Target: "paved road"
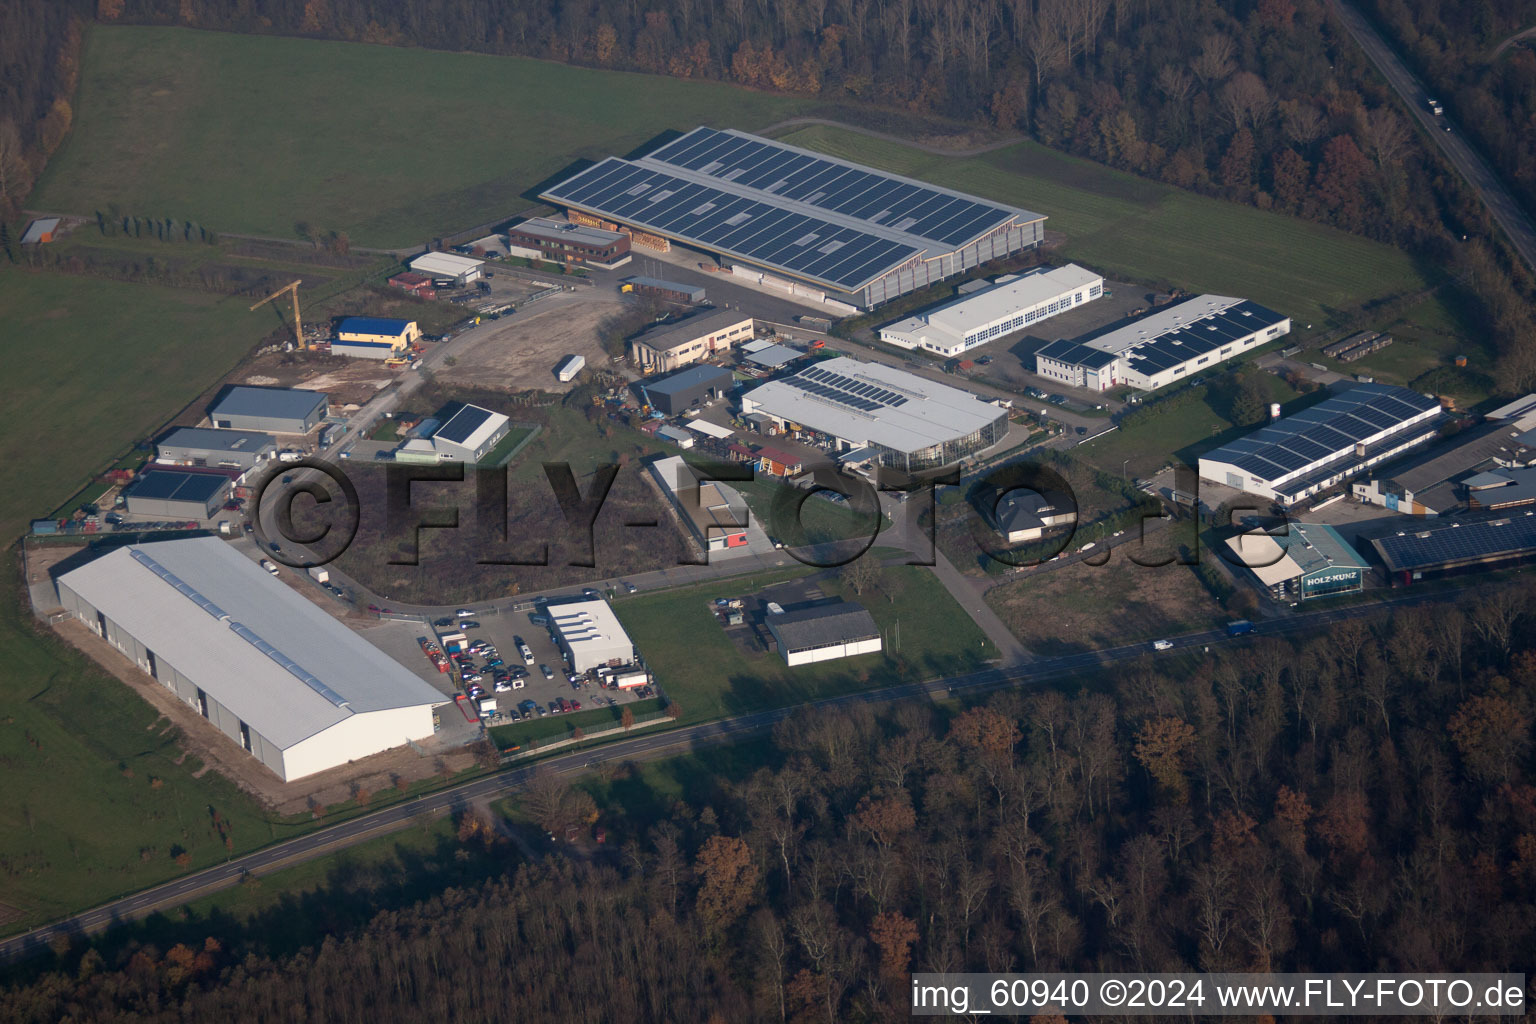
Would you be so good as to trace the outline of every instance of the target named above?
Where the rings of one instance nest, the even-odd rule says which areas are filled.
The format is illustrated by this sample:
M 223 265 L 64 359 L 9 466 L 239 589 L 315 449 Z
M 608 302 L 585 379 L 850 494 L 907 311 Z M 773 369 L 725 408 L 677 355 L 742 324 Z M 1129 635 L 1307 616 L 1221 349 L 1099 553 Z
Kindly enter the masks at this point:
M 1448 117 L 1431 115 L 1425 103 L 1431 95 L 1358 10 L 1343 0 L 1335 0 L 1335 5 L 1343 23 L 1408 107 L 1412 114 L 1434 139 L 1449 161 L 1477 193 L 1494 219 L 1503 229 L 1516 249 L 1529 266 L 1536 270 L 1536 228 L 1527 212 L 1515 199 L 1492 169 Z
M 405 827 L 424 816 L 435 816 L 480 804 L 523 787 L 536 769 L 575 775 L 604 762 L 625 762 L 670 756 L 759 733 L 803 707 L 814 712 L 858 704 L 881 705 L 908 699 L 981 694 L 1000 689 L 1028 686 L 1150 655 L 1150 645 L 1144 642 L 1034 661 L 1026 665 L 994 669 L 834 697 L 804 705 L 743 715 L 663 733 L 645 735 L 549 759 L 538 766 L 512 769 L 377 811 L 230 860 L 222 864 L 140 892 L 0 942 L 0 963 L 42 952 L 54 938 L 93 933 L 170 908 L 237 883 L 246 873 L 261 874 L 329 853 Z M 1255 635 L 1276 636 L 1315 631 L 1341 620 L 1373 613 L 1384 607 L 1448 600 L 1455 592 L 1420 593 L 1409 592 L 1383 601 L 1295 615 L 1285 619 L 1257 624 Z M 1248 641 L 1246 637 L 1234 640 L 1219 630 L 1171 638 L 1175 652 Z

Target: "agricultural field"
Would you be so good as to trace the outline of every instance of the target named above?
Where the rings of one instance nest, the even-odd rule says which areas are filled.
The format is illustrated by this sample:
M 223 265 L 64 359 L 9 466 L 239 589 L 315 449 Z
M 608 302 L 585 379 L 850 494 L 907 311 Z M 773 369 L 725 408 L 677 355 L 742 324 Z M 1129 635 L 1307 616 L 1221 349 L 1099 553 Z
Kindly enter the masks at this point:
M 1068 236 L 1060 257 L 1078 260 L 1109 277 L 1250 298 L 1294 317 L 1299 334 L 1309 322 L 1320 329 L 1368 301 L 1423 289 L 1432 283 L 1407 255 L 1389 246 L 1306 221 L 1190 193 L 1025 142 L 975 158 L 949 158 L 827 126 L 811 126 L 779 136 L 783 141 L 1010 203 L 1048 216 L 1047 228 Z
M 29 202 L 33 208 L 88 215 L 113 203 L 125 213 L 192 219 L 215 230 L 292 238 L 296 222 L 348 233 L 354 245 L 413 247 L 447 231 L 512 216 L 530 206 L 529 190 L 579 158 L 598 158 L 632 149 L 664 130 L 711 124 L 758 127 L 795 115 L 811 102 L 716 84 L 577 68 L 527 59 L 173 28 L 97 25 L 88 30 L 73 129 Z
M 789 571 L 774 578 L 716 583 L 616 602 L 615 610 L 627 631 L 635 638 L 668 698 L 682 704 L 682 725 L 811 701 L 843 693 L 975 670 L 997 652 L 927 568 L 893 565 L 882 569 L 879 582 L 858 596 L 830 573 L 813 580 L 825 596 L 857 601 L 867 607 L 887 638 L 887 652 L 817 665 L 787 667 L 778 655 L 759 650 L 748 652 L 730 638 L 707 606 L 713 597 L 753 593 L 767 583 L 806 575 Z
M 9 389 L 6 416 L 0 431 L 0 536 L 7 541 L 25 530 L 28 519 L 48 515 L 136 440 L 144 438 L 236 365 L 263 332 L 266 324 L 247 312 L 248 302 L 200 292 L 8 268 L 0 273 L 0 320 L 5 323 L 11 365 L 25 368 L 27 386 Z

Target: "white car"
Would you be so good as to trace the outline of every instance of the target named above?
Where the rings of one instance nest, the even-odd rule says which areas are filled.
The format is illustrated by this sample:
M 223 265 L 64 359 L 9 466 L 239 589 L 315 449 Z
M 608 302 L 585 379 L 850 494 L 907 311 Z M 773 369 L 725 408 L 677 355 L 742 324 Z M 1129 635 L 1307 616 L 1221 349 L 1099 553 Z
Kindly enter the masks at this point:
M 1154 649 L 1158 651 L 1164 651 L 1172 649 L 1174 645 L 1171 640 L 1161 639 L 1153 642 Z
M 456 617 L 462 619 L 471 617 L 475 614 L 472 610 L 465 608 L 461 608 L 456 611 Z

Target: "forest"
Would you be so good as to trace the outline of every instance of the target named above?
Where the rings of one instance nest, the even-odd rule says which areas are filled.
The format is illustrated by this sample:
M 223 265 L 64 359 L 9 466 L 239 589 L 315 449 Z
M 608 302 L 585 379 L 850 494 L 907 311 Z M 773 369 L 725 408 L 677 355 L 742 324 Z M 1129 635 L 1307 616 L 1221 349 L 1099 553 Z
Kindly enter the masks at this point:
M 290 927 L 314 941 L 277 953 L 237 932 L 185 934 L 182 942 L 66 950 L 0 994 L 0 1019 L 15 1021 L 379 1020 L 880 1021 L 906 1019 L 906 973 L 913 970 L 1506 971 L 1536 944 L 1536 798 L 1530 746 L 1536 688 L 1536 586 L 1518 579 L 1452 603 L 1409 605 L 1292 640 L 1263 639 L 1189 664 L 1140 662 L 1110 679 L 1085 678 L 1063 688 L 1000 692 L 971 706 L 914 702 L 790 718 L 776 726 L 765 757 L 739 771 L 706 776 L 660 813 L 626 816 L 615 804 L 627 767 L 605 782 L 538 776 L 521 797 L 522 812 L 541 830 L 608 823 L 610 838 L 598 855 L 521 858 L 486 820 L 469 811 L 456 822 L 462 864 L 499 864 L 412 904 L 369 910 L 376 882 L 359 878 L 354 899 L 331 898 Z

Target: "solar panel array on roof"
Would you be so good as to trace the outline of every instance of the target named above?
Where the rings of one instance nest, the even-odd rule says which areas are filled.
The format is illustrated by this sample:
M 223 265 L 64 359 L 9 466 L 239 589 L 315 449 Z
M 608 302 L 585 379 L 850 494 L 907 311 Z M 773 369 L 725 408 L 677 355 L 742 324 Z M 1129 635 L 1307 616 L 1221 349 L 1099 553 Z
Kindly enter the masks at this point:
M 779 198 L 803 202 L 813 207 L 886 226 L 954 247 L 1010 216 L 1011 211 L 967 197 L 896 179 L 889 175 L 844 164 L 768 140 L 700 127 L 650 155 L 654 160 L 690 170 L 746 188 L 766 191 Z
M 1037 355 L 1066 364 L 1086 367 L 1090 369 L 1099 369 L 1117 359 L 1116 353 L 1105 351 L 1071 340 L 1060 339 L 1049 343 L 1038 350 Z
M 206 502 L 228 485 L 228 477 L 204 473 L 180 472 L 165 470 L 150 470 L 140 475 L 125 493 L 128 498 Z
M 784 379 L 785 383 L 804 391 L 863 412 L 870 412 L 883 408 L 897 408 L 909 401 L 907 397 L 883 385 L 855 379 L 817 367 L 809 367 L 795 375 Z
M 1155 335 L 1125 352 L 1128 368 L 1137 373 L 1150 376 L 1212 352 L 1254 333 L 1265 326 L 1280 322 L 1284 317 L 1252 302 L 1242 301 L 1227 308 L 1204 315 L 1186 325 Z M 1191 315 L 1199 315 L 1194 309 Z
M 1485 520 L 1460 519 L 1371 539 L 1389 570 L 1414 570 L 1518 555 L 1536 549 L 1536 514 L 1527 513 Z
M 484 423 L 493 415 L 490 411 L 471 405 L 465 405 L 434 433 L 434 438 L 441 438 L 461 445 Z
M 698 128 L 639 160 L 606 159 L 543 192 L 541 198 L 800 276 L 852 292 L 930 250 L 950 251 L 1009 223 L 1033 223 L 1043 217 L 737 132 Z
M 1359 384 L 1347 391 L 1205 454 L 1202 461 L 1231 464 L 1262 480 L 1277 480 L 1315 463 L 1347 453 L 1355 444 L 1404 424 L 1440 406 L 1437 400 L 1402 387 L 1374 384 Z

